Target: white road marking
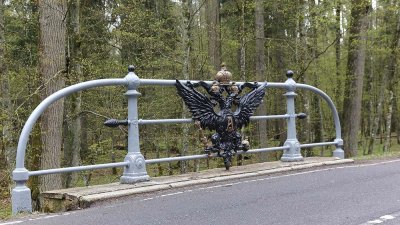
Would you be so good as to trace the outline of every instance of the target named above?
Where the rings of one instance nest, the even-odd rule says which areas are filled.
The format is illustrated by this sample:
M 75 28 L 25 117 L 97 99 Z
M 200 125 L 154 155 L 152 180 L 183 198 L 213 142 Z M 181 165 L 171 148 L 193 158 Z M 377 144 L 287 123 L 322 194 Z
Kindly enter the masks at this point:
M 381 216 L 380 219 L 384 220 L 383 221 L 387 220 L 391 220 L 396 218 L 395 217 L 391 215 L 383 215 L 385 216 Z
M 184 193 L 185 192 L 174 192 L 176 193 L 171 193 L 162 195 L 159 197 L 164 197 L 176 195 Z
M 146 201 L 154 199 L 152 198 L 147 198 L 140 201 Z
M 396 219 L 396 217 L 400 216 L 400 212 L 395 212 L 397 213 L 393 213 L 390 215 L 386 215 L 379 217 L 379 219 L 372 220 L 362 224 L 359 225 L 362 225 L 377 224 L 384 223 L 386 221 Z
M 47 219 L 60 216 L 61 215 L 46 215 L 48 216 L 43 216 L 35 218 L 30 218 L 29 221 L 40 220 Z
M 49 216 L 45 216 L 44 219 L 45 219 L 61 216 L 59 215 L 47 215 Z
M 16 224 L 24 222 L 25 221 L 11 221 L 13 222 L 0 223 L 0 225 L 7 225 Z

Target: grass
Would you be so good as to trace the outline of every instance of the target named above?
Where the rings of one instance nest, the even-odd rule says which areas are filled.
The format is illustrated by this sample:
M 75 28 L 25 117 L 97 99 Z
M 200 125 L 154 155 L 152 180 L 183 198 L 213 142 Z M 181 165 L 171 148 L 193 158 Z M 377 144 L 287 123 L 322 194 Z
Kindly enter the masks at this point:
M 3 220 L 11 218 L 11 204 L 10 199 L 2 199 L 4 200 L 0 200 L 1 207 L 0 208 L 0 221 Z
M 367 147 L 366 143 L 362 143 L 359 147 L 358 155 L 354 158 L 356 161 L 373 160 L 385 159 L 396 158 L 400 157 L 400 146 L 397 142 L 397 138 L 393 138 L 392 137 L 390 150 L 385 152 L 383 150 L 383 144 L 379 143 L 379 140 L 376 140 L 377 143 L 375 144 L 373 153 L 368 155 L 363 155 L 364 151 Z

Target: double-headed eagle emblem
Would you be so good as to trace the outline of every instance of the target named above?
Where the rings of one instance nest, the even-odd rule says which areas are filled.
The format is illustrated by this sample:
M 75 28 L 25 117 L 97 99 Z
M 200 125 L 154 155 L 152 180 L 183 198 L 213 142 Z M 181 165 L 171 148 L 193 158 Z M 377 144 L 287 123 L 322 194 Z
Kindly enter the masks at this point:
M 265 93 L 266 81 L 261 85 L 254 83 L 246 83 L 238 85 L 230 81 L 231 74 L 224 68 L 217 73 L 216 78 L 212 85 L 202 81 L 198 83 L 194 84 L 188 81 L 184 84 L 177 80 L 175 85 L 179 94 L 192 114 L 193 119 L 200 130 L 207 128 L 216 131 L 211 137 L 212 146 L 205 145 L 205 153 L 215 152 L 219 156 L 224 158 L 224 163 L 227 171 L 231 165 L 232 156 L 239 150 L 247 151 L 249 148 L 249 144 L 247 140 L 242 141 L 242 137 L 238 130 L 247 125 L 256 108 L 261 104 Z M 210 96 L 208 97 L 194 88 L 201 85 Z M 243 95 L 240 94 L 246 88 L 250 88 L 251 91 Z M 204 143 L 208 141 L 203 139 Z M 233 110 L 234 106 L 237 109 Z

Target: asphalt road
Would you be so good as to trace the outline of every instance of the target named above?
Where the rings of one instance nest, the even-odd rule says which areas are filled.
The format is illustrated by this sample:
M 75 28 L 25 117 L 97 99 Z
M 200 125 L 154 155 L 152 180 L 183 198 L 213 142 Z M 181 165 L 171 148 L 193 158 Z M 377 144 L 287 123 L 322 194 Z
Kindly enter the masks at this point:
M 380 162 L 373 164 L 350 165 L 330 168 L 320 168 L 313 170 L 238 180 L 159 192 L 106 203 L 88 209 L 60 214 L 50 214 L 33 216 L 0 223 L 0 225 L 11 224 L 65 225 L 70 224 L 135 224 L 146 225 L 165 224 L 184 225 L 239 224 L 254 225 L 258 224 L 279 225 L 345 225 L 378 224 L 387 225 L 400 224 L 400 160 L 385 162 Z

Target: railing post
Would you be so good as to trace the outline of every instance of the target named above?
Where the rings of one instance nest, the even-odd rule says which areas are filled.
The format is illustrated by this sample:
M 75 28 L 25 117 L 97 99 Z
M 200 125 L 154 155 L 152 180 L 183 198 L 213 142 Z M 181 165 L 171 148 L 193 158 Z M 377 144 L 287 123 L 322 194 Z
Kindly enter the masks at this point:
M 336 138 L 334 141 L 338 144 L 334 145 L 336 146 L 336 148 L 333 152 L 333 156 L 341 159 L 344 159 L 343 141 L 341 138 Z
M 289 162 L 294 161 L 302 161 L 303 158 L 300 152 L 300 144 L 297 138 L 296 129 L 296 118 L 294 98 L 298 95 L 294 92 L 296 83 L 292 78 L 293 76 L 293 71 L 289 70 L 286 75 L 288 78 L 285 83 L 287 86 L 287 91 L 284 95 L 286 96 L 287 104 L 287 114 L 290 116 L 287 120 L 287 139 L 284 145 L 290 147 L 289 149 L 285 150 L 281 158 L 281 161 Z
M 129 166 L 125 167 L 123 175 L 120 179 L 120 183 L 125 184 L 131 184 L 143 181 L 148 181 L 149 177 L 146 170 L 146 165 L 145 160 L 143 156 L 140 151 L 139 139 L 138 116 L 137 104 L 137 100 L 140 94 L 137 89 L 140 84 L 140 80 L 138 76 L 134 73 L 135 67 L 131 65 L 128 68 L 128 73 L 125 78 L 128 82 L 126 95 L 128 99 L 128 152 L 125 158 L 125 162 L 129 162 Z
M 13 180 L 16 182 L 16 186 L 13 188 L 12 193 L 11 200 L 12 198 L 12 214 L 14 215 L 20 212 L 27 212 L 31 213 L 32 212 L 32 208 L 31 191 L 26 185 L 26 183 L 29 178 L 29 172 L 27 169 L 23 168 L 16 168 L 13 172 Z

